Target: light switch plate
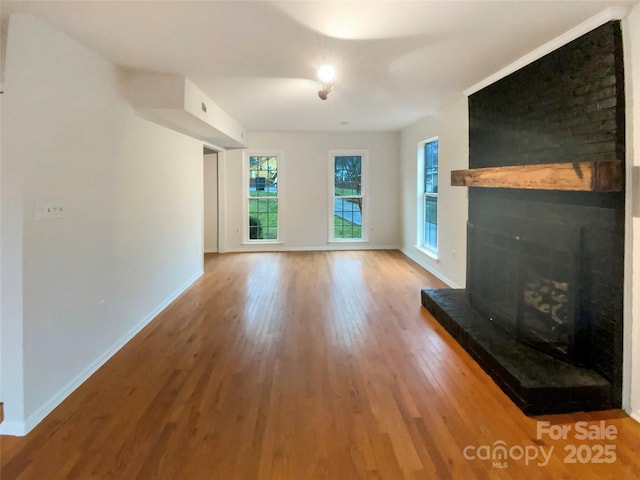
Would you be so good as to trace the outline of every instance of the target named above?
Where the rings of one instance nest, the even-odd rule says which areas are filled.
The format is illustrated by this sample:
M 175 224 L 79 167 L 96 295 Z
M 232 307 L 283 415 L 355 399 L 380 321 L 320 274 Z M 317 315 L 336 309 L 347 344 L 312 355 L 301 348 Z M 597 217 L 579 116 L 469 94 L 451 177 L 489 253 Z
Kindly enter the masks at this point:
M 35 214 L 36 221 L 53 220 L 60 219 L 65 217 L 65 207 L 60 204 L 46 204 L 48 205 L 40 206 L 36 207 L 36 216 Z

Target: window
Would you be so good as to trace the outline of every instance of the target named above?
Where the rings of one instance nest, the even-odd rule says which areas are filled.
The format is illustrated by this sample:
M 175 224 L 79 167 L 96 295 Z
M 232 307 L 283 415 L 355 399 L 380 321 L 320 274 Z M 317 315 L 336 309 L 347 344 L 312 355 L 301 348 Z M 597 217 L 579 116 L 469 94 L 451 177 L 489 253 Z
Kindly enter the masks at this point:
M 366 241 L 366 215 L 365 192 L 367 152 L 359 150 L 357 151 L 332 151 L 330 155 L 331 167 L 330 183 L 332 208 L 329 221 L 331 241 Z
M 279 155 L 249 155 L 246 179 L 247 199 L 245 214 L 246 223 L 245 228 L 246 235 L 245 239 L 249 242 L 269 242 L 279 241 L 279 186 L 278 177 Z
M 423 177 L 422 214 L 423 225 L 422 240 L 421 245 L 428 250 L 433 252 L 437 252 L 437 227 L 438 223 L 437 218 L 438 192 L 438 139 L 422 142 L 423 170 Z

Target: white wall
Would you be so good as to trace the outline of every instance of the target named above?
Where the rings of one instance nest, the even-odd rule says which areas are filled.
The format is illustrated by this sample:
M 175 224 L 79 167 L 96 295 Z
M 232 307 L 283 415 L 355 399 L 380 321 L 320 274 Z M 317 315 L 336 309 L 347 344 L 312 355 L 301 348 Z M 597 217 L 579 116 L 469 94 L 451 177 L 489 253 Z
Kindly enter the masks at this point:
M 627 219 L 626 258 L 625 321 L 625 409 L 631 412 L 635 419 L 640 421 L 640 177 L 640 18 L 640 5 L 636 5 L 628 16 L 622 23 L 625 54 L 625 75 L 627 106 L 627 143 L 626 147 L 628 168 L 627 173 Z M 631 175 L 634 170 L 636 179 Z
M 466 271 L 466 224 L 468 213 L 467 188 L 450 187 L 450 174 L 451 170 L 468 168 L 468 113 L 467 98 L 461 95 L 459 99 L 433 116 L 428 117 L 402 130 L 401 135 L 402 212 L 403 252 L 454 288 L 464 288 Z M 416 247 L 418 231 L 418 206 L 422 202 L 422 197 L 417 188 L 418 180 L 422 174 L 417 168 L 418 143 L 439 136 L 438 244 L 437 259 Z
M 1 432 L 21 434 L 29 430 L 202 272 L 203 165 L 202 143 L 136 117 L 121 95 L 122 75 L 112 64 L 36 19 L 21 15 L 10 18 L 3 101 L 2 160 L 2 327 L 2 388 L 6 419 Z M 36 208 L 50 203 L 65 206 L 65 217 L 57 220 L 35 221 Z
M 218 251 L 218 159 L 218 153 L 214 153 L 204 155 L 204 251 L 209 253 Z
M 282 250 L 307 250 L 353 248 L 399 248 L 401 235 L 399 217 L 399 135 L 395 132 L 345 133 L 250 133 L 249 150 L 281 151 L 282 160 L 279 166 L 279 185 L 282 245 L 242 245 L 242 200 L 246 190 L 242 181 L 243 151 L 225 151 L 222 170 L 226 210 L 220 232 L 225 237 L 221 244 L 229 251 Z M 336 244 L 328 242 L 328 218 L 331 205 L 329 197 L 329 152 L 333 149 L 369 149 L 369 180 L 368 197 L 364 200 L 369 202 L 369 241 L 365 243 Z
M 0 207 L 0 299 L 2 299 L 2 241 L 2 208 Z M 2 348 L 2 320 L 3 310 L 0 305 L 0 373 L 1 375 L 3 357 L 1 352 Z M 0 94 L 0 133 L 2 130 L 2 94 Z M 2 169 L 0 168 L 0 204 L 1 206 L 2 194 Z M 1 135 L 0 138 L 0 166 L 2 165 L 2 146 Z M 3 400 L 2 389 L 2 383 L 0 380 L 0 404 Z M 4 56 L 4 51 L 3 42 L 0 40 L 0 51 Z M 0 92 L 3 88 L 2 75 L 0 71 Z M 0 30 L 0 38 L 2 35 L 1 28 Z

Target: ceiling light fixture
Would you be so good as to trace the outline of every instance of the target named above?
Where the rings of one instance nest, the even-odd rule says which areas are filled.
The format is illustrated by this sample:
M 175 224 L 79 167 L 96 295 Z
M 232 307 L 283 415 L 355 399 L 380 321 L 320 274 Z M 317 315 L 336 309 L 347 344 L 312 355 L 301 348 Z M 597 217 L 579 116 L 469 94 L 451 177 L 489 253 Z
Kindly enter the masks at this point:
M 326 100 L 329 94 L 333 88 L 333 84 L 335 77 L 335 69 L 332 65 L 325 64 L 320 67 L 317 72 L 318 79 L 322 82 L 322 89 L 318 91 L 318 95 L 321 100 Z

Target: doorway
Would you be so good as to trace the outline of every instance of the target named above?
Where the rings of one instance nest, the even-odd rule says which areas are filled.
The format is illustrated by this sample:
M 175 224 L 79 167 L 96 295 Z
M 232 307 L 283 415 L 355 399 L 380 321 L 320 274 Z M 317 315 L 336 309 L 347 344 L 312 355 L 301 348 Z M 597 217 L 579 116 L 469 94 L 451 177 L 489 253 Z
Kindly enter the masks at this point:
M 204 204 L 203 212 L 204 216 L 204 253 L 216 253 L 219 251 L 218 234 L 218 153 L 205 147 L 204 150 L 204 159 L 203 172 L 204 186 L 203 190 Z

